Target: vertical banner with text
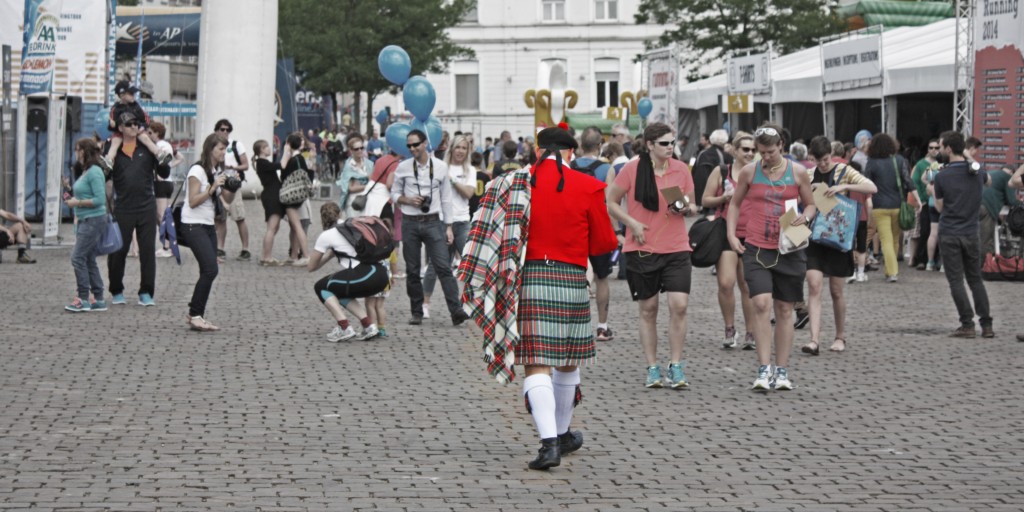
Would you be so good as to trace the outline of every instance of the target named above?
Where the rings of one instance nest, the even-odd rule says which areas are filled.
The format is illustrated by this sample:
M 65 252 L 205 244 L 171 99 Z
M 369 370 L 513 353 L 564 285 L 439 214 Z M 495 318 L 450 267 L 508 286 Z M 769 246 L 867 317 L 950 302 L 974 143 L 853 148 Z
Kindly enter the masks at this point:
M 667 124 L 674 130 L 678 130 L 677 121 L 678 114 L 677 109 L 678 82 L 679 68 L 673 49 L 667 49 L 647 54 L 649 75 L 648 84 L 648 92 L 653 108 L 647 119 L 647 123 L 660 122 Z
M 57 49 L 57 35 L 60 24 L 60 16 L 63 0 L 25 0 L 24 29 L 20 84 L 20 95 L 28 95 L 38 93 L 49 93 L 52 89 L 53 75 Z
M 1024 81 L 1024 13 L 1019 2 L 984 2 L 977 5 L 974 23 L 975 54 L 973 112 L 972 131 L 983 143 L 978 159 L 985 164 L 1011 164 L 1014 168 L 1024 161 Z

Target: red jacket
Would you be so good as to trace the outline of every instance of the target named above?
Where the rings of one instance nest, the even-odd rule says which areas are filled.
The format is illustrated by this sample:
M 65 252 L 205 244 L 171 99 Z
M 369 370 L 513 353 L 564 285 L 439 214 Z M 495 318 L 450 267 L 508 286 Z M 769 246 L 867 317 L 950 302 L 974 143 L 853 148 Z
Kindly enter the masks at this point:
M 606 254 L 615 250 L 618 244 L 605 203 L 605 184 L 590 176 L 571 169 L 567 162 L 563 162 L 565 184 L 561 192 L 556 191 L 560 178 L 555 160 L 547 159 L 531 168 L 531 174 L 536 174 L 536 184 L 531 190 L 531 206 L 526 254 L 526 260 L 552 260 L 587 267 L 588 256 Z

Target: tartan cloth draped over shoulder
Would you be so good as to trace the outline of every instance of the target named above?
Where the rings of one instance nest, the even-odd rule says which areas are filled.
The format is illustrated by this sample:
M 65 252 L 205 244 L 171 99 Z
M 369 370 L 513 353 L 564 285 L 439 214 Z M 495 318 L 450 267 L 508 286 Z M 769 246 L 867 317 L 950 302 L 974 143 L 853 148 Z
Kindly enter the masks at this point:
M 457 274 L 464 285 L 462 301 L 467 312 L 484 333 L 483 349 L 488 371 L 499 383 L 510 383 L 514 378 L 515 349 L 520 339 L 517 323 L 517 312 L 522 275 L 520 269 L 527 239 L 530 208 L 529 170 L 523 169 L 503 176 L 490 182 L 480 201 L 477 213 L 473 221 Z

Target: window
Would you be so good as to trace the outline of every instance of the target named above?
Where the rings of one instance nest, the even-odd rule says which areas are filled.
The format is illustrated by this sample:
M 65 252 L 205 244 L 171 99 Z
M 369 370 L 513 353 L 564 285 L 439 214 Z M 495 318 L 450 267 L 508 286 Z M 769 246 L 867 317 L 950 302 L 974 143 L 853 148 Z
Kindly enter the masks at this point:
M 595 0 L 595 20 L 617 20 L 617 0 Z
M 543 21 L 565 21 L 565 0 L 542 0 Z
M 462 19 L 462 23 L 479 23 L 478 6 L 478 1 L 473 1 L 471 6 L 464 15 Z
M 477 61 L 458 61 L 453 64 L 452 69 L 455 79 L 455 110 L 458 112 L 480 112 L 479 77 L 479 65 Z
M 610 58 L 602 58 L 595 61 L 596 107 L 600 109 L 607 107 L 619 107 L 619 63 L 618 59 Z

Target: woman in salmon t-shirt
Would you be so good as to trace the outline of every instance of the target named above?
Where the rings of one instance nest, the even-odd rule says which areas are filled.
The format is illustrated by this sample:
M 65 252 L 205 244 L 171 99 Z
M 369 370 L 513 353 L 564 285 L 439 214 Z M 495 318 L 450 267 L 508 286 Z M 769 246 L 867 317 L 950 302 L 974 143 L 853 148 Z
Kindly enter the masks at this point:
M 667 293 L 670 312 L 670 356 L 667 384 L 676 390 L 687 387 L 688 383 L 683 370 L 685 363 L 682 359 L 686 332 L 686 315 L 691 282 L 690 248 L 685 216 L 697 214 L 693 180 L 686 164 L 671 157 L 676 138 L 670 127 L 662 123 L 653 123 L 644 130 L 642 146 L 634 147 L 640 157 L 624 165 L 607 192 L 607 202 L 611 215 L 626 226 L 627 232 L 623 250 L 627 256 L 627 281 L 633 300 L 638 302 L 640 315 L 640 337 L 647 363 L 645 386 L 651 388 L 663 387 L 662 372 L 657 363 L 657 332 L 656 327 L 659 293 Z M 660 191 L 677 186 L 689 201 L 685 204 L 669 205 Z M 626 196 L 626 209 L 619 203 Z

